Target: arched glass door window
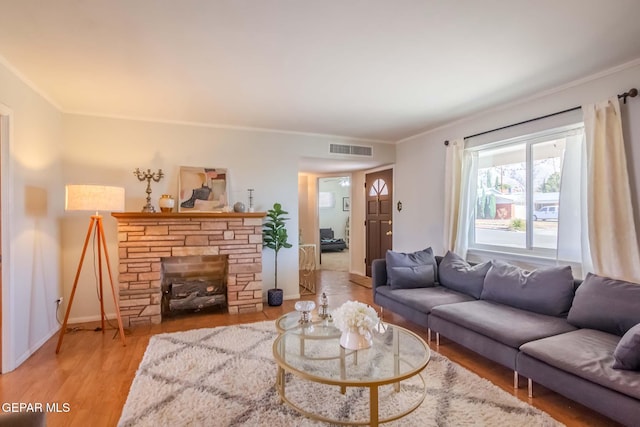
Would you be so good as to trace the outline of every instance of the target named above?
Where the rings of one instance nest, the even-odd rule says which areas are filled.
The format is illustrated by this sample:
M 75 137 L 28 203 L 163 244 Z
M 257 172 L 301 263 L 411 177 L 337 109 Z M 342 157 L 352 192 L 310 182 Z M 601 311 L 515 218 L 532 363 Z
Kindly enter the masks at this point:
M 376 179 L 370 188 L 369 195 L 371 197 L 379 197 L 381 196 L 388 195 L 388 189 L 387 184 L 384 179 Z

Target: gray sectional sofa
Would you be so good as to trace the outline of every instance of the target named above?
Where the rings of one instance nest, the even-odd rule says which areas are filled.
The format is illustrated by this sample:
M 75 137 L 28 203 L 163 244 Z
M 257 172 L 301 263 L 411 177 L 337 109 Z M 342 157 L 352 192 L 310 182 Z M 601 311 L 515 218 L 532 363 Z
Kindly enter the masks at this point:
M 436 333 L 437 345 L 442 335 L 514 371 L 514 387 L 518 387 L 519 374 L 528 378 L 529 394 L 532 395 L 532 382 L 538 383 L 626 425 L 638 425 L 640 421 L 640 285 L 589 274 L 585 281 L 573 280 L 570 267 L 557 267 L 529 272 L 512 265 L 496 261 L 473 266 L 451 252 L 442 257 L 434 257 L 431 248 L 409 254 L 388 251 L 385 259 L 375 260 L 372 264 L 373 297 L 376 304 L 428 329 L 430 342 L 432 331 Z

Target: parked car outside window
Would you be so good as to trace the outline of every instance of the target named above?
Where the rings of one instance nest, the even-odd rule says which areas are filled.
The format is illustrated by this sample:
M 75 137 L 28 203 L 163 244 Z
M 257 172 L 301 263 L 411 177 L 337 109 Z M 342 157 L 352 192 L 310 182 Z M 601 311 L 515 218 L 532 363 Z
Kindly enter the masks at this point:
M 533 220 L 535 221 L 542 220 L 540 221 L 553 220 L 558 220 L 558 205 L 552 206 L 546 206 L 540 209 L 533 212 Z

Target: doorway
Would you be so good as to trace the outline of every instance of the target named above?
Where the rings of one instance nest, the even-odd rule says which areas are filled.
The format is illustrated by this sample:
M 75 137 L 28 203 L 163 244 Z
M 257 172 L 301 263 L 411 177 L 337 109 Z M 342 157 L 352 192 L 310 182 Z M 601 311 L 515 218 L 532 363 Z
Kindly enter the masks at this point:
M 366 194 L 365 198 L 366 214 L 365 224 L 366 232 L 366 255 L 365 259 L 366 271 L 366 275 L 371 277 L 371 264 L 373 260 L 385 257 L 386 251 L 392 249 L 392 220 L 393 212 L 392 208 L 393 194 L 393 169 L 389 169 L 367 174 L 365 175 L 365 188 Z
M 349 253 L 350 233 L 351 187 L 351 177 L 346 176 L 324 177 L 318 178 L 318 217 L 320 253 L 320 269 L 324 270 L 350 272 L 350 257 Z

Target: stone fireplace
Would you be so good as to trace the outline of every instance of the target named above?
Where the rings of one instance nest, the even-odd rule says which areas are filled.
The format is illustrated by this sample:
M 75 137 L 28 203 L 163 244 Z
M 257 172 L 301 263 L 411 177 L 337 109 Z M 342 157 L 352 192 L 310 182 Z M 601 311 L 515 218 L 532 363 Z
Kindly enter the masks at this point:
M 119 276 L 119 305 L 124 326 L 129 327 L 141 324 L 160 323 L 162 319 L 161 311 L 163 274 L 162 259 L 167 258 L 222 255 L 226 262 L 226 305 L 230 314 L 262 311 L 262 220 L 266 213 L 208 213 L 200 212 L 178 213 L 111 213 L 118 220 Z

